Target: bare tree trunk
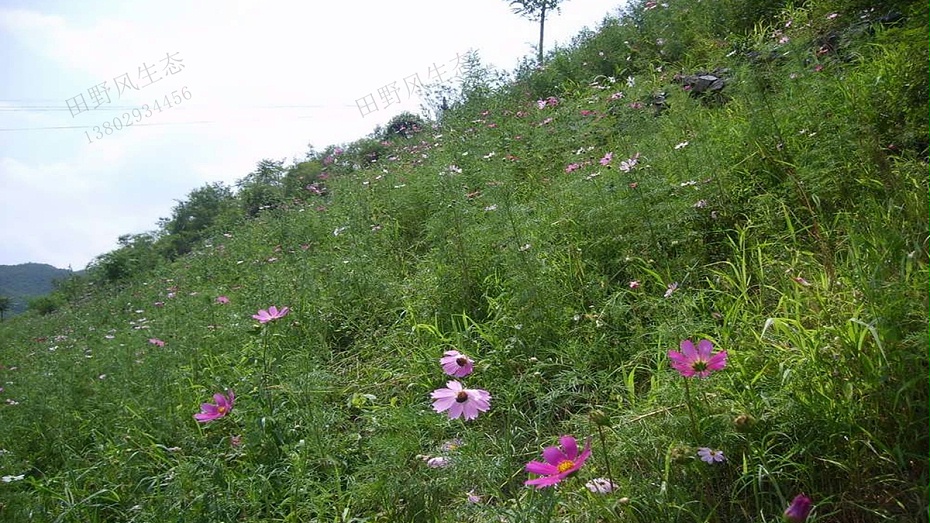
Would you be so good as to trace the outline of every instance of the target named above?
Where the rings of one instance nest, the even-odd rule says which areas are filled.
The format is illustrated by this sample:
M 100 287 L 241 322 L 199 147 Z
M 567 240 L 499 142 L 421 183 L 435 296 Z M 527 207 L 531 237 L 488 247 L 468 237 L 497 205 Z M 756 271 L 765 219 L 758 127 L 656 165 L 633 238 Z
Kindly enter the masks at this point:
M 542 66 L 543 64 L 543 51 L 544 33 L 544 29 L 546 10 L 546 5 L 547 1 L 545 0 L 542 3 L 540 22 L 540 32 L 538 50 L 538 57 L 539 65 Z

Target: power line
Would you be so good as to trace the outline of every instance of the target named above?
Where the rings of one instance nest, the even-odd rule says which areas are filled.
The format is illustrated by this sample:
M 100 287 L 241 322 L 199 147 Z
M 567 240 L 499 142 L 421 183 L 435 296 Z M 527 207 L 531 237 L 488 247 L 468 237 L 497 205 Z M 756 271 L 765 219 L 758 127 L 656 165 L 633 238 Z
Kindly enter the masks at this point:
M 100 126 L 86 125 L 88 126 L 75 125 L 73 126 L 52 126 L 40 127 L 18 128 L 0 128 L 0 132 L 7 131 L 22 131 L 45 130 L 83 129 L 92 129 Z M 198 120 L 200 121 L 180 122 L 166 122 L 144 123 L 135 123 L 130 126 L 162 126 L 183 125 L 208 124 L 229 123 L 228 121 L 212 120 Z M 257 120 L 253 119 L 244 121 L 243 123 L 270 122 L 274 120 Z M 295 119 L 309 119 L 312 117 L 304 116 L 300 116 Z
M 357 105 L 347 104 L 321 105 L 317 104 L 305 104 L 303 105 L 267 105 L 263 106 L 239 107 L 238 110 L 251 110 L 260 109 L 265 110 L 288 109 L 326 109 L 357 108 Z M 0 132 L 48 130 L 85 129 L 93 129 L 97 125 L 59 125 L 57 126 L 23 127 L 15 128 L 0 128 Z M 0 107 L 0 112 L 42 112 L 69 111 L 68 107 L 42 106 L 21 106 L 19 107 Z M 185 122 L 170 122 L 134 123 L 129 126 L 163 126 L 225 123 L 228 121 L 211 119 Z M 128 107 L 111 106 L 104 109 L 95 109 L 87 112 L 127 111 L 141 108 L 136 106 Z M 246 121 L 250 123 L 268 121 L 272 120 L 257 120 L 253 119 Z M 297 116 L 296 119 L 310 119 L 310 116 Z M 201 106 L 197 109 L 204 110 Z
M 9 106 L 2 106 L 8 101 L 0 100 L 0 111 L 12 112 L 25 111 L 29 112 L 60 111 L 71 111 L 71 108 L 65 106 L 51 105 L 31 105 Z M 299 104 L 297 105 L 275 105 L 253 106 L 241 106 L 236 109 L 316 109 L 325 108 L 356 107 L 355 105 L 349 104 L 331 104 L 327 105 L 315 104 Z M 103 106 L 87 111 L 81 112 L 104 111 L 123 111 L 135 109 L 139 109 L 138 105 L 130 106 L 112 106 Z

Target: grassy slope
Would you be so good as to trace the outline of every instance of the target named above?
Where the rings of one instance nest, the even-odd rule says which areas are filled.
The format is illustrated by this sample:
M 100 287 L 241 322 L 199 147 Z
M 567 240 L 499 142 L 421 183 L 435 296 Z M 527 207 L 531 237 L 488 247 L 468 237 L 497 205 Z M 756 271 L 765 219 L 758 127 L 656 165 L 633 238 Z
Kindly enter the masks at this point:
M 716 11 L 693 4 L 634 11 L 639 27 L 611 25 L 570 54 L 559 55 L 532 81 L 446 115 L 442 128 L 392 143 L 393 157 L 327 180 L 328 196 L 265 214 L 151 275 L 52 316 L 20 316 L 0 328 L 0 401 L 0 447 L 0 474 L 26 477 L 0 486 L 0 519 L 12 521 L 402 521 L 604 521 L 621 512 L 629 521 L 774 521 L 795 494 L 804 491 L 815 500 L 817 521 L 918 521 L 927 515 L 927 320 L 926 13 L 915 7 L 902 26 L 871 34 L 850 23 L 860 12 L 823 2 L 773 16 L 771 24 L 742 35 L 703 35 L 696 29 Z M 476 372 L 462 381 L 492 393 L 492 408 L 472 422 L 449 421 L 429 408 L 429 392 L 445 383 L 437 358 L 453 347 L 476 358 Z M 563 434 L 594 438 L 594 456 L 555 492 L 530 490 L 522 467 Z M 685 338 L 707 338 L 730 355 L 726 369 L 686 388 L 665 355 Z M 728 66 L 725 98 L 702 103 L 675 84 L 672 75 Z M 204 426 L 193 422 L 199 404 L 226 387 L 237 391 L 232 415 Z M 638 66 L 614 67 L 618 82 L 591 74 L 600 50 L 631 56 Z M 584 481 L 608 475 L 608 463 L 618 494 L 598 497 L 583 488 Z M 271 305 L 291 307 L 288 317 L 260 327 L 250 315 Z M 723 450 L 728 461 L 710 466 L 696 459 L 696 446 Z M 450 456 L 452 466 L 433 470 L 422 457 Z M 539 109 L 537 97 L 559 95 L 559 105 Z M 601 432 L 588 416 L 595 408 L 608 418 Z M 576 71 L 573 82 L 553 82 L 559 71 Z M 441 444 L 455 437 L 465 444 L 445 453 Z M 664 111 L 654 105 L 656 92 L 667 92 Z M 626 172 L 619 166 L 638 153 L 638 164 Z M 481 504 L 466 503 L 469 490 L 483 497 Z

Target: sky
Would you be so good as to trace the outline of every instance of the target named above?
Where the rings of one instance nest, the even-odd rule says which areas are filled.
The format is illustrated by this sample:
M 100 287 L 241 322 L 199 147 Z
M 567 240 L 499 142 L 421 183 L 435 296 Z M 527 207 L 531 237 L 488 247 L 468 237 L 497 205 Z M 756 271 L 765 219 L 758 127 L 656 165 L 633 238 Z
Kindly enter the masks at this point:
M 140 0 L 0 0 L 0 266 L 32 262 L 80 270 L 99 255 L 116 249 L 118 236 L 149 231 L 194 189 L 213 182 L 233 184 L 253 170 L 261 159 L 300 161 L 310 150 L 357 140 L 405 109 L 419 114 L 422 101 L 410 87 L 415 83 L 451 83 L 467 50 L 477 51 L 482 63 L 510 72 L 524 56 L 534 56 L 539 24 L 513 14 L 505 0 L 360 0 L 330 1 Z M 584 28 L 596 29 L 607 15 L 615 16 L 623 0 L 569 0 L 546 23 L 546 49 L 567 44 Z

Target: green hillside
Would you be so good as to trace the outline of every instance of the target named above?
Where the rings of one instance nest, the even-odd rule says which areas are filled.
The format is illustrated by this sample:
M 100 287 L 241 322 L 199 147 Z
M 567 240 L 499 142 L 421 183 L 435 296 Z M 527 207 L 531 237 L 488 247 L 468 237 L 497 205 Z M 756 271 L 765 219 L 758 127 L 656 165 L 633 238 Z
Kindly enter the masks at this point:
M 8 317 L 26 311 L 30 299 L 48 294 L 55 290 L 54 284 L 55 280 L 64 280 L 72 275 L 72 271 L 65 269 L 59 269 L 47 264 L 31 263 L 14 265 L 0 265 L 0 297 L 5 297 L 9 299 L 9 308 L 4 311 L 4 316 Z
M 152 234 L 129 235 L 40 307 L 0 325 L 0 520 L 54 522 L 568 522 L 921 522 L 928 518 L 928 8 L 917 1 L 637 1 L 537 64 L 529 57 L 512 73 L 489 70 L 473 55 L 460 92 L 431 92 L 430 100 L 448 99 L 448 109 L 428 116 L 402 115 L 352 144 L 332 144 L 295 164 L 263 159 L 235 190 L 218 183 L 195 189 Z

